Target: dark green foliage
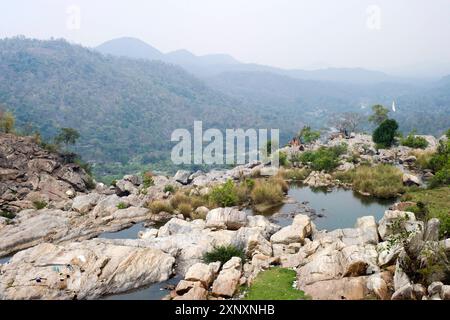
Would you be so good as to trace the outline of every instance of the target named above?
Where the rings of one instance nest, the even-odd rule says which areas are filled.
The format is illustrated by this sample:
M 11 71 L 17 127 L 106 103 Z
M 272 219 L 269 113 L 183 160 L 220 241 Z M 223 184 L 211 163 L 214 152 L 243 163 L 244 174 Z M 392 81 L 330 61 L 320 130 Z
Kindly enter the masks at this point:
M 384 148 L 388 148 L 392 146 L 395 141 L 395 136 L 396 138 L 398 128 L 398 124 L 395 120 L 391 119 L 390 119 L 383 121 L 379 126 L 373 133 L 373 140 L 379 147 Z
M 279 165 L 282 166 L 287 166 L 289 162 L 287 156 L 288 155 L 284 152 L 279 151 L 281 152 L 278 153 L 279 159 Z
M 400 143 L 402 144 L 400 145 L 406 146 L 412 148 L 418 148 L 423 149 L 427 148 L 428 144 L 427 140 L 425 138 L 421 137 L 416 137 L 414 132 L 412 132 L 405 138 L 401 139 Z
M 169 192 L 169 193 L 173 193 L 175 192 L 175 188 L 171 185 L 167 185 L 165 186 L 163 191 L 166 193 Z
M 450 185 L 450 139 L 446 141 L 441 141 L 436 154 L 432 156 L 429 162 L 429 167 L 435 172 L 435 176 L 431 179 L 430 186 L 435 187 L 443 185 Z
M 234 257 L 238 257 L 242 259 L 242 261 L 245 261 L 245 254 L 243 249 L 232 245 L 228 245 L 230 246 L 222 246 L 216 247 L 211 251 L 205 253 L 203 257 L 204 262 L 208 263 L 212 263 L 218 261 L 219 261 L 223 264 L 230 260 L 230 259 Z
M 311 129 L 312 128 L 308 126 L 304 126 L 301 130 L 298 135 L 298 137 L 301 143 L 306 144 L 312 143 L 313 142 L 320 138 L 320 131 L 315 131 Z
M 300 162 L 304 164 L 309 164 L 312 169 L 316 171 L 320 171 L 324 170 L 329 172 L 336 168 L 339 164 L 339 156 L 345 153 L 347 149 L 347 145 L 339 145 L 341 146 L 329 147 L 331 148 L 322 147 L 315 151 L 308 151 L 303 153 L 298 157 Z
M 35 209 L 39 210 L 44 209 L 47 205 L 47 203 L 45 201 L 41 200 L 35 200 L 34 202 L 33 200 L 33 205 L 35 208 Z
M 118 209 L 127 209 L 129 207 L 126 203 L 120 202 L 117 206 Z
M 58 144 L 63 143 L 67 146 L 66 147 L 70 145 L 74 145 L 76 142 L 80 137 L 80 135 L 78 131 L 72 128 L 61 128 L 58 134 L 55 138 L 55 143 Z
M 238 196 L 236 187 L 232 180 L 229 180 L 224 184 L 213 188 L 209 195 L 210 200 L 215 204 L 221 207 L 230 207 L 238 204 Z
M 143 184 L 144 188 L 148 188 L 154 185 L 153 174 L 151 172 L 147 172 L 143 174 Z
M 94 180 L 91 176 L 88 176 L 87 181 L 85 181 L 85 186 L 86 184 L 87 189 L 91 190 L 95 189 L 96 185 L 96 184 Z
M 129 173 L 130 167 L 124 169 L 122 165 L 162 162 L 170 158 L 170 151 L 173 145 L 170 141 L 172 131 L 177 128 L 192 128 L 194 119 L 203 119 L 205 129 L 209 127 L 219 128 L 254 127 L 259 120 L 255 113 L 241 108 L 235 100 L 211 89 L 202 82 L 178 67 L 154 61 L 135 60 L 105 56 L 90 49 L 70 44 L 64 40 L 46 41 L 13 38 L 0 40 L 0 101 L 5 102 L 15 115 L 18 128 L 32 122 L 47 140 L 57 135 L 60 128 L 76 128 L 81 136 L 72 149 L 88 161 L 96 161 L 95 172 L 104 175 L 117 175 L 121 169 Z M 64 141 L 71 143 L 76 135 L 70 134 Z
M 13 219 L 17 216 L 12 212 L 0 211 L 0 217 L 3 217 L 7 219 Z

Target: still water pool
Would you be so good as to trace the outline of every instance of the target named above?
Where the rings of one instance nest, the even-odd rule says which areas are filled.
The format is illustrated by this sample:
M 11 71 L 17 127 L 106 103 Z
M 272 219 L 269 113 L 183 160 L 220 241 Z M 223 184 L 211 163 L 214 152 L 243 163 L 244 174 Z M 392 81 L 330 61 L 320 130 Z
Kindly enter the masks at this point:
M 307 214 L 310 208 L 315 214 L 314 222 L 319 230 L 333 230 L 339 228 L 353 228 L 358 217 L 370 215 L 374 216 L 377 221 L 382 217 L 384 213 L 395 201 L 395 199 L 389 199 L 389 200 L 363 196 L 351 190 L 347 190 L 340 188 L 335 188 L 330 191 L 299 186 L 295 185 L 291 185 L 288 195 L 298 203 L 293 204 L 289 203 L 263 212 L 264 215 L 270 217 L 276 222 L 284 226 L 291 224 L 293 215 L 297 213 L 302 213 Z M 262 214 L 256 212 L 252 211 L 253 214 Z

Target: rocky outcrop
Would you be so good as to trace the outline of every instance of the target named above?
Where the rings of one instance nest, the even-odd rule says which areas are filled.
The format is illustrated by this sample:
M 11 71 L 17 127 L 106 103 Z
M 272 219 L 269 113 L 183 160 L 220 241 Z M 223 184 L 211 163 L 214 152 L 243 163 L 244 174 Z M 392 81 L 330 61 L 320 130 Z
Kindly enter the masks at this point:
M 28 208 L 33 208 L 33 202 L 38 201 L 49 204 L 56 203 L 69 200 L 76 192 L 86 192 L 91 183 L 91 179 L 82 168 L 75 164 L 65 164 L 62 158 L 58 155 L 51 153 L 37 145 L 32 137 L 22 137 L 10 134 L 0 134 L 0 210 L 15 212 Z
M 305 184 L 311 187 L 316 188 L 333 186 L 334 184 L 333 179 L 331 175 L 324 172 L 320 172 L 314 171 L 310 173 L 310 174 L 304 181 Z
M 209 211 L 206 217 L 206 227 L 214 229 L 221 229 L 236 230 L 243 227 L 247 224 L 247 215 L 245 212 L 237 210 L 233 208 L 218 208 L 213 210 Z
M 310 219 L 307 215 L 295 215 L 292 225 L 283 228 L 271 236 L 270 241 L 275 244 L 303 243 L 305 238 L 311 235 L 312 228 Z
M 28 300 L 33 299 L 94 299 L 102 296 L 124 292 L 153 283 L 167 280 L 172 273 L 172 269 L 175 259 L 171 256 L 159 250 L 150 248 L 140 248 L 105 244 L 98 240 L 92 240 L 60 246 L 47 243 L 38 245 L 33 248 L 17 253 L 8 264 L 0 267 L 0 299 Z
M 113 232 L 130 226 L 134 223 L 150 219 L 149 211 L 145 208 L 130 207 L 126 209 L 111 208 L 105 207 L 106 214 L 97 216 L 92 213 L 84 214 L 78 212 L 49 209 L 35 210 L 31 209 L 22 211 L 15 216 L 14 223 L 0 225 L 0 257 L 31 247 L 43 242 L 59 243 L 93 238 L 104 232 Z
M 236 294 L 241 283 L 242 271 L 242 263 L 241 259 L 237 257 L 233 257 L 222 266 L 220 262 L 212 263 L 208 264 L 200 263 L 195 264 L 188 269 L 184 279 L 180 281 L 173 291 L 169 294 L 169 299 L 178 300 L 199 300 L 231 298 Z

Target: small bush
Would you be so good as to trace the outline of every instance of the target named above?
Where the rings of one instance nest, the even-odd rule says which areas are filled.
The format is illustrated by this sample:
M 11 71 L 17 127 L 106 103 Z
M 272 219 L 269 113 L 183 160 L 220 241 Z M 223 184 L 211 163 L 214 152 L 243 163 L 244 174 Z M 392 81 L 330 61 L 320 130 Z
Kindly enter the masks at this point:
M 16 216 L 16 214 L 11 212 L 1 211 L 0 212 L 0 216 L 10 220 L 15 218 Z
M 441 141 L 436 154 L 433 155 L 429 162 L 430 169 L 435 172 L 435 176 L 431 179 L 430 186 L 433 188 L 443 185 L 450 185 L 450 138 L 447 142 Z
M 193 210 L 192 206 L 190 204 L 186 203 L 182 203 L 178 206 L 178 210 L 185 218 L 190 217 Z
M 389 165 L 379 165 L 374 167 L 362 166 L 345 174 L 348 180 L 346 181 L 351 181 L 354 189 L 363 193 L 367 193 L 376 197 L 385 198 L 392 198 L 405 191 L 402 180 L 403 174 L 399 169 Z M 340 179 L 344 178 L 341 175 Z
M 298 159 L 301 163 L 305 165 L 309 165 L 313 170 L 318 171 L 331 171 L 336 168 L 339 164 L 339 157 L 346 152 L 348 146 L 344 145 L 332 147 L 322 147 L 315 151 L 307 151 L 299 155 Z
M 298 135 L 299 140 L 304 144 L 309 144 L 319 139 L 321 134 L 320 131 L 315 131 L 311 129 L 312 128 L 308 126 L 304 126 L 301 130 Z
M 279 165 L 285 167 L 283 166 L 287 166 L 289 163 L 287 155 L 285 152 L 279 151 L 278 153 L 279 161 Z
M 96 188 L 96 184 L 94 180 L 91 176 L 88 176 L 86 182 L 85 180 L 85 185 L 88 190 L 92 190 Z
M 243 249 L 232 245 L 228 245 L 230 246 L 220 246 L 215 248 L 211 251 L 210 252 L 206 252 L 203 257 L 203 261 L 206 263 L 211 263 L 219 261 L 223 264 L 230 260 L 230 259 L 234 257 L 238 257 L 242 259 L 242 261 L 245 261 L 245 254 Z
M 395 120 L 391 119 L 387 119 L 380 124 L 378 128 L 375 129 L 375 130 L 372 137 L 375 144 L 381 148 L 387 148 L 391 147 L 395 140 L 395 138 L 397 134 L 398 124 Z
M 168 201 L 160 200 L 155 200 L 150 204 L 149 208 L 153 214 L 158 214 L 162 212 L 172 213 L 173 212 L 173 208 L 172 207 Z
M 173 193 L 175 192 L 175 188 L 171 185 L 166 185 L 163 190 L 164 193 L 170 192 L 168 193 Z
M 229 179 L 226 183 L 220 186 L 217 186 L 212 189 L 209 195 L 210 200 L 215 204 L 221 207 L 229 207 L 237 205 L 239 200 L 235 184 Z
M 400 145 L 406 146 L 412 148 L 419 149 L 423 149 L 427 148 L 428 144 L 427 140 L 425 138 L 416 136 L 415 137 L 414 133 L 410 133 L 406 138 L 401 139 L 400 143 L 402 144 Z
M 111 181 L 111 186 L 116 187 L 117 182 L 118 181 L 114 179 L 114 180 Z
M 117 206 L 118 209 L 127 209 L 128 207 L 128 205 L 126 203 L 122 202 L 120 202 Z
M 33 200 L 33 205 L 35 208 L 35 209 L 39 210 L 43 209 L 47 206 L 47 202 L 46 202 L 42 200 L 35 200 L 34 202 Z
M 143 174 L 143 186 L 144 188 L 148 188 L 154 185 L 153 174 L 151 172 L 147 172 Z

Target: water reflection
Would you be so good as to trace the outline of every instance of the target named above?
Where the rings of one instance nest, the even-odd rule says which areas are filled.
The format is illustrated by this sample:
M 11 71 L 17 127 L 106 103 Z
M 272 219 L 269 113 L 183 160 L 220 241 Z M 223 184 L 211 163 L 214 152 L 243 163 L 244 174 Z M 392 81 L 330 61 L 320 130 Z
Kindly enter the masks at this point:
M 291 224 L 294 215 L 300 213 L 311 215 L 314 219 L 314 222 L 319 229 L 333 230 L 339 228 L 349 228 L 353 227 L 358 217 L 370 215 L 374 216 L 377 220 L 381 219 L 384 213 L 395 201 L 395 199 L 380 199 L 372 197 L 365 197 L 356 192 L 339 188 L 328 189 L 324 188 L 311 188 L 293 184 L 290 188 L 288 195 L 296 201 L 296 203 L 288 203 L 281 206 L 268 209 L 261 213 L 254 210 L 248 210 L 254 214 L 262 214 L 270 217 L 278 223 L 283 226 Z

